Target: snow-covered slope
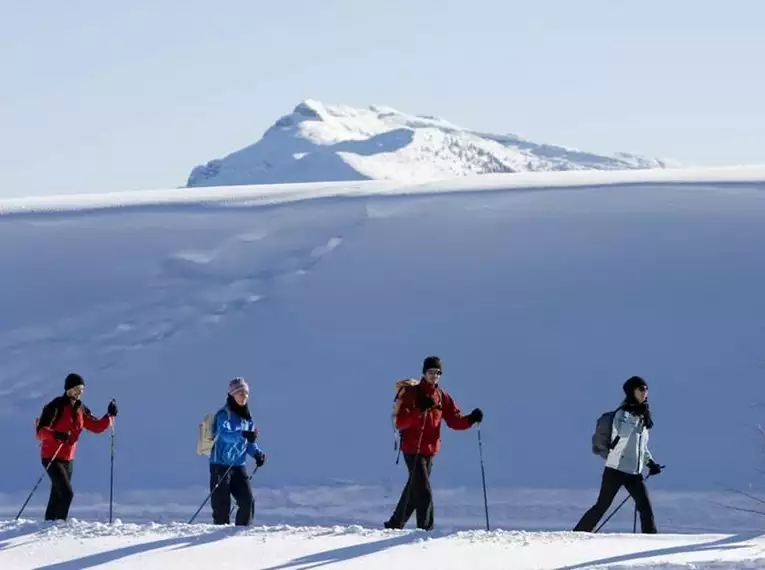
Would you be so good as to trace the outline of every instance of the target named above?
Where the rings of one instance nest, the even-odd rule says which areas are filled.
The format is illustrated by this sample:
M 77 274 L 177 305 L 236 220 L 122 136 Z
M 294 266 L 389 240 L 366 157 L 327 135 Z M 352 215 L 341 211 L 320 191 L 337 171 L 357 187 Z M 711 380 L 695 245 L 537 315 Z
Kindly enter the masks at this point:
M 512 135 L 500 135 L 477 132 L 459 127 L 439 118 L 409 115 L 388 107 L 357 108 L 306 100 L 297 105 L 293 112 L 280 118 L 256 143 L 222 158 L 194 168 L 187 181 L 187 187 L 323 181 L 340 181 L 373 179 L 406 182 L 423 182 L 471 175 L 533 171 L 646 169 L 667 167 L 669 162 L 623 153 L 605 156 L 552 145 L 537 144 Z
M 42 404 L 62 391 L 64 375 L 75 369 L 87 379 L 86 403 L 99 415 L 113 396 L 121 407 L 116 433 L 115 492 L 117 515 L 127 519 L 187 520 L 207 493 L 206 460 L 195 455 L 196 428 L 203 415 L 222 405 L 229 378 L 243 374 L 253 385 L 252 405 L 270 461 L 254 478 L 259 522 L 380 525 L 394 504 L 406 474 L 396 462 L 389 416 L 395 380 L 418 373 L 425 354 L 441 354 L 445 363 L 443 382 L 464 409 L 481 406 L 487 414 L 482 433 L 490 512 L 494 528 L 570 529 L 595 496 L 602 463 L 589 449 L 596 416 L 620 402 L 622 380 L 636 373 L 650 382 L 656 424 L 652 450 L 668 470 L 651 482 L 660 530 L 725 532 L 751 528 L 760 521 L 715 505 L 732 501 L 727 486 L 758 491 L 762 438 L 756 428 L 761 419 L 765 291 L 765 169 L 501 174 L 420 186 L 375 182 L 171 190 L 163 192 L 0 201 L 0 395 L 0 429 L 6 461 L 0 475 L 0 514 L 13 517 L 41 471 L 32 423 Z M 483 512 L 477 433 L 444 431 L 444 447 L 434 470 L 438 529 L 481 527 Z M 74 516 L 104 518 L 109 478 L 109 437 L 85 434 L 75 468 Z M 632 529 L 632 511 L 627 507 L 609 523 L 609 529 Z M 49 488 L 44 481 L 25 515 L 38 517 Z
M 571 533 L 549 533 L 464 531 L 453 533 L 436 532 L 426 535 L 419 531 L 385 531 L 364 529 L 358 526 L 302 527 L 279 526 L 242 529 L 204 525 L 141 525 L 117 523 L 113 525 L 73 522 L 61 526 L 26 522 L 0 524 L 0 568 L 11 570 L 81 570 L 86 568 L 160 570 L 171 568 L 187 569 L 310 570 L 327 567 L 348 570 L 377 570 L 393 568 L 430 568 L 462 570 L 466 568 L 529 570 L 581 570 L 638 568 L 642 570 L 737 570 L 765 568 L 765 540 L 757 533 L 725 535 L 575 535 Z

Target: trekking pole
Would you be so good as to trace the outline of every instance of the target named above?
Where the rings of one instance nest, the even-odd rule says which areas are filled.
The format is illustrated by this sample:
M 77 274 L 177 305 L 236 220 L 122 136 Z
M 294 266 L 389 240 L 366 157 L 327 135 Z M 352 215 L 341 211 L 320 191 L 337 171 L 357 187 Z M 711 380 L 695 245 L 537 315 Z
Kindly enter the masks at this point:
M 62 442 L 56 451 L 35 485 L 26 500 L 23 504 L 20 510 L 16 516 L 14 520 L 18 520 L 26 507 L 28 503 L 31 499 L 37 488 L 40 484 L 58 455 L 64 444 Z
M 234 465 L 230 465 L 227 469 L 222 477 L 221 477 L 200 506 L 188 522 L 188 525 L 192 523 L 202 509 L 210 499 L 212 495 L 226 478 L 228 474 Z
M 636 503 L 634 508 L 633 523 L 633 534 L 636 533 L 637 521 L 637 508 Z
M 594 532 L 597 533 L 618 511 L 627 501 L 630 497 L 629 493 L 624 499 L 610 515 L 596 528 Z
M 251 481 L 255 473 L 258 469 L 258 468 L 257 464 L 250 475 L 249 474 L 248 481 Z M 229 513 L 229 517 L 230 517 L 237 505 L 233 505 L 230 510 Z
M 481 471 L 483 491 L 484 503 L 485 510 L 486 530 L 488 531 L 490 530 L 489 519 L 488 506 L 486 486 L 484 465 L 482 449 L 482 441 L 481 436 L 480 423 L 478 423 L 477 431 L 478 437 L 479 452 Z
M 111 448 L 110 471 L 110 488 L 109 511 L 109 524 L 111 524 L 113 519 L 113 492 L 114 472 L 115 450 L 115 419 L 113 416 L 112 420 L 111 433 Z
M 616 513 L 627 501 L 632 496 L 628 494 L 612 513 L 596 528 L 594 532 L 597 533 Z M 648 480 L 651 476 L 651 474 L 646 476 L 644 480 Z M 636 530 L 636 526 L 634 527 Z M 636 521 L 635 524 L 636 525 Z

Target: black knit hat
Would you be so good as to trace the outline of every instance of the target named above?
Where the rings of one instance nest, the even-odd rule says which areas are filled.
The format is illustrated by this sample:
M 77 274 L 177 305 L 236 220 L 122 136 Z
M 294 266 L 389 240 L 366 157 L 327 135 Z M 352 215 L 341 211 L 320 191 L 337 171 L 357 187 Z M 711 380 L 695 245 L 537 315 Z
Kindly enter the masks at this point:
M 623 389 L 627 397 L 631 397 L 634 392 L 634 390 L 643 386 L 647 386 L 647 382 L 643 378 L 639 376 L 631 376 L 623 385 Z
M 79 374 L 71 373 L 66 376 L 65 382 L 65 391 L 66 391 L 77 386 L 85 384 L 83 378 Z
M 424 359 L 423 364 L 422 372 L 424 373 L 430 369 L 437 369 L 443 371 L 442 366 L 441 359 L 436 356 L 429 356 Z

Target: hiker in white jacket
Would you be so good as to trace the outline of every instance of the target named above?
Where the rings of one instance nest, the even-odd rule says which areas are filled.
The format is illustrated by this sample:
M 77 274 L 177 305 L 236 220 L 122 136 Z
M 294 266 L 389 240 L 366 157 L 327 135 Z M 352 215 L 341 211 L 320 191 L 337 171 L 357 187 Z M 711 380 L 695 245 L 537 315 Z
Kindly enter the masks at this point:
M 644 379 L 638 376 L 633 376 L 624 383 L 625 400 L 615 414 L 612 429 L 612 447 L 607 457 L 602 477 L 601 487 L 597 501 L 584 515 L 573 530 L 591 532 L 610 506 L 621 487 L 625 487 L 634 500 L 641 518 L 641 528 L 643 533 L 657 533 L 652 506 L 642 473 L 647 466 L 651 475 L 659 474 L 662 469 L 654 460 L 648 448 L 649 432 L 654 425 L 647 400 L 648 386 Z
M 654 462 L 648 446 L 649 429 L 646 423 L 646 417 L 651 418 L 646 403 L 646 412 L 642 413 L 634 408 L 642 404 L 638 404 L 627 410 L 623 404 L 615 413 L 612 430 L 612 442 L 616 442 L 608 455 L 605 466 L 628 474 L 640 474 L 650 464 Z

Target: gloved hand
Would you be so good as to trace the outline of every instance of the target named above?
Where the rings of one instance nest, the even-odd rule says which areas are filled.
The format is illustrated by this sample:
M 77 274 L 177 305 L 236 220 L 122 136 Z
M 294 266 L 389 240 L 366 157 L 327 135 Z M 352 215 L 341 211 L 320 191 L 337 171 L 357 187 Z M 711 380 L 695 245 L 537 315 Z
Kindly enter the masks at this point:
M 249 443 L 254 443 L 256 440 L 258 436 L 258 431 L 259 430 L 255 429 L 251 431 L 243 431 L 242 433 Z
M 256 467 L 260 467 L 264 465 L 266 461 L 266 454 L 262 451 L 255 456 Z
M 482 422 L 483 418 L 483 413 L 481 409 L 475 408 L 468 416 L 468 420 L 471 426 L 477 423 Z
M 655 461 L 652 460 L 648 462 L 649 475 L 656 475 L 660 474 L 665 466 L 662 466 L 655 462 Z
M 107 410 L 107 414 L 112 417 L 116 417 L 118 414 L 118 409 L 115 400 L 111 400 L 108 406 Z
M 435 404 L 435 400 L 429 395 L 422 393 L 420 393 L 417 400 L 417 406 L 420 410 L 424 412 L 432 408 Z
M 68 432 L 54 431 L 54 436 L 56 440 L 61 442 L 64 443 L 68 442 L 68 441 L 70 437 L 70 432 Z

